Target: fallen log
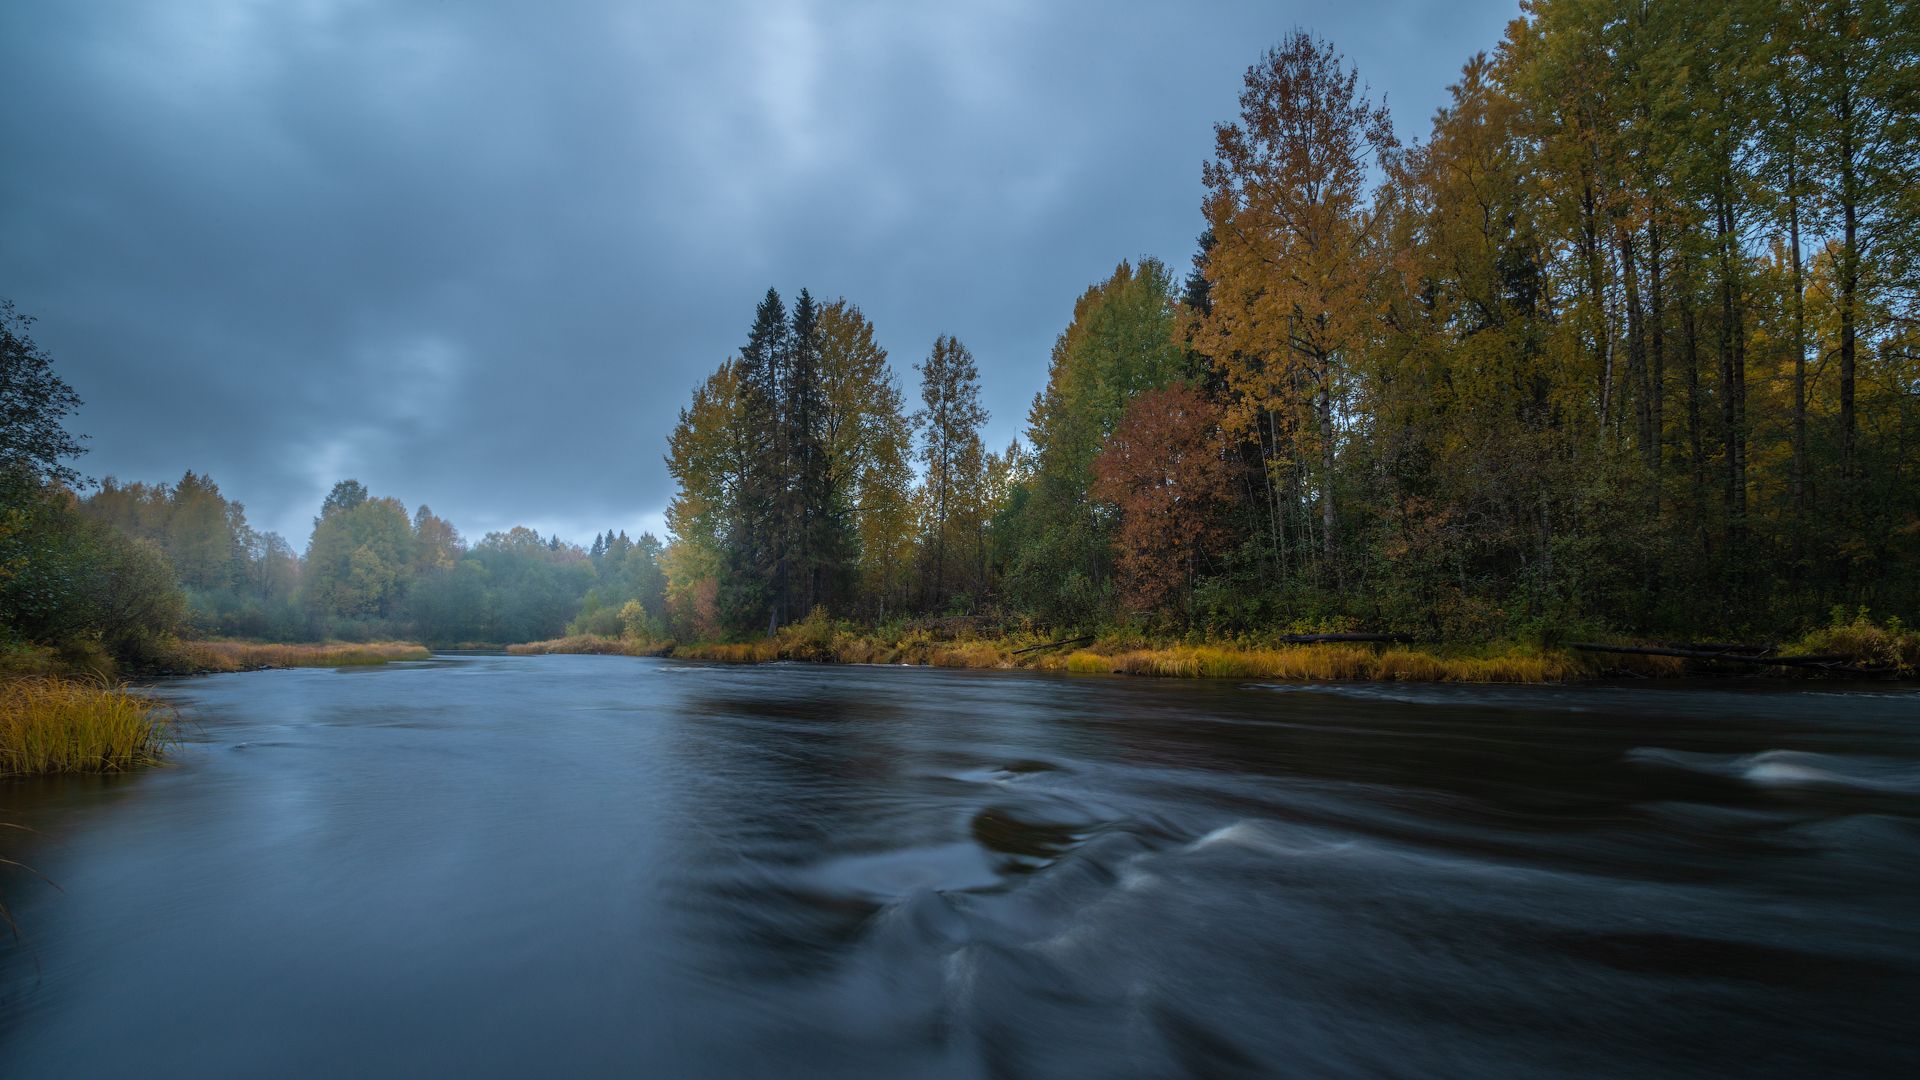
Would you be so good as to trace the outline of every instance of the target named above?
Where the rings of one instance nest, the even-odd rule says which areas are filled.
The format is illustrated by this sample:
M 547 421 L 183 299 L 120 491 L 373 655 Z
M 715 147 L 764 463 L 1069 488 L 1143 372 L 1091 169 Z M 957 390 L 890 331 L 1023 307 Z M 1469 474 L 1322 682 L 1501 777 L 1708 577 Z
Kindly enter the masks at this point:
M 1008 655 L 1018 655 L 1039 650 L 1063 646 L 1088 643 L 1096 640 L 1093 634 L 1080 637 L 1073 638 L 1026 647 L 1013 651 Z
M 1320 634 L 1292 634 L 1279 636 L 1278 642 L 1286 644 L 1308 644 L 1348 642 L 1355 643 L 1409 643 L 1415 641 L 1415 636 L 1408 634 L 1363 633 L 1322 633 Z
M 1720 653 L 1760 656 L 1772 655 L 1777 652 L 1777 646 L 1772 644 L 1751 644 L 1708 642 L 1696 643 L 1665 643 L 1664 647 Z
M 1849 658 L 1844 656 L 1758 656 L 1743 652 L 1648 646 L 1628 646 L 1573 642 L 1567 647 L 1579 651 L 1636 655 L 1666 656 L 1706 661 L 1740 663 L 1763 666 L 1802 667 L 1849 674 L 1875 675 L 1890 673 L 1893 668 L 1859 666 L 1848 663 Z

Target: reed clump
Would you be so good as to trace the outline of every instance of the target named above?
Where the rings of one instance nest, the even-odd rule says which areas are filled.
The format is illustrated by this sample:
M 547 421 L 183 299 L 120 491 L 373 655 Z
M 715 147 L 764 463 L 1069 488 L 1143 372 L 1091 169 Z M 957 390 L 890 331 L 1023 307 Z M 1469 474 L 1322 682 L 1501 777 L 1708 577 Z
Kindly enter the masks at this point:
M 231 641 L 193 641 L 180 643 L 169 666 L 175 669 L 196 672 L 231 672 L 290 667 L 339 667 L 379 665 L 393 661 L 430 659 L 431 652 L 420 644 L 408 642 L 285 644 L 266 644 Z
M 27 676 L 0 680 L 0 775 L 14 776 L 65 773 L 118 771 L 156 763 L 169 743 L 175 714 L 164 704 L 105 679 Z

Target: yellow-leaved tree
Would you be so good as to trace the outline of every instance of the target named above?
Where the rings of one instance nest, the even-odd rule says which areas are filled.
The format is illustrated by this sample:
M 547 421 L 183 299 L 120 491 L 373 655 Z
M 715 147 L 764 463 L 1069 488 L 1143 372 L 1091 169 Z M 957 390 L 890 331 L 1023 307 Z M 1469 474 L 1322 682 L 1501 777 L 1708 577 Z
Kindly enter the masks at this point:
M 1230 434 L 1258 444 L 1265 470 L 1273 547 L 1284 562 L 1290 528 L 1317 542 L 1323 574 L 1332 572 L 1336 547 L 1336 459 L 1347 366 L 1375 329 L 1373 286 L 1384 264 L 1375 230 L 1380 217 L 1368 194 L 1369 167 L 1388 158 L 1395 144 L 1386 107 L 1372 105 L 1357 75 L 1330 44 L 1298 30 L 1246 71 L 1239 122 L 1216 126 L 1216 158 L 1204 167 L 1205 211 L 1215 242 L 1205 265 L 1213 304 L 1194 339 L 1221 373 L 1226 390 L 1224 422 Z M 1293 511 L 1311 503 L 1318 506 L 1318 537 L 1312 518 Z

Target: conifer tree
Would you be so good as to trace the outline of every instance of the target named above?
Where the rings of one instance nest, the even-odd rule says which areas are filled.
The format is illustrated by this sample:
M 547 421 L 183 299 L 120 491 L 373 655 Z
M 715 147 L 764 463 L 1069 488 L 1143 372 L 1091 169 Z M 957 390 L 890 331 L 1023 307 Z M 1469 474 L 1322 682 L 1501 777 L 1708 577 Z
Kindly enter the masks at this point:
M 788 484 L 784 530 L 791 548 L 788 573 L 789 615 L 802 616 L 816 604 L 832 602 L 826 588 L 832 577 L 830 564 L 836 558 L 826 503 L 826 457 L 820 440 L 823 411 L 820 365 L 819 310 L 809 292 L 803 287 L 795 303 L 790 320 L 785 449 Z
M 741 448 L 742 476 L 732 502 L 726 550 L 728 572 L 719 601 L 725 618 L 738 629 L 778 625 L 786 615 L 789 538 L 786 529 L 788 502 L 787 436 L 784 403 L 790 355 L 789 327 L 785 307 L 777 291 L 770 287 L 758 306 L 749 336 L 738 357 L 739 391 L 738 425 Z
M 980 430 L 989 416 L 979 400 L 979 375 L 973 356 L 958 339 L 941 334 L 926 359 L 917 366 L 922 376 L 922 408 L 914 417 L 920 429 L 921 459 L 924 465 L 924 531 L 928 565 L 922 588 L 923 605 L 935 606 L 952 595 L 956 581 L 971 583 L 970 575 L 958 572 L 954 550 L 976 533 L 978 523 L 969 519 L 968 507 L 984 481 L 986 461 Z

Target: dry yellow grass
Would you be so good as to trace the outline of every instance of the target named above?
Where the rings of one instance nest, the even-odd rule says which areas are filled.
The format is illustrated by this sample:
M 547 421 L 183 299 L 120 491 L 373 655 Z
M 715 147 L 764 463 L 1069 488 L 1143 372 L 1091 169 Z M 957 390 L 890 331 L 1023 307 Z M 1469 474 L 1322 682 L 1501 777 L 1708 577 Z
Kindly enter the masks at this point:
M 1175 677 L 1247 678 L 1292 681 L 1398 681 L 1531 683 L 1561 681 L 1584 673 L 1573 661 L 1559 654 L 1512 654 L 1490 657 L 1451 657 L 1401 649 L 1378 651 L 1359 645 L 1327 644 L 1277 648 L 1237 648 L 1193 646 L 1130 650 L 1109 655 L 1087 650 L 1037 659 L 1032 665 L 1043 670 Z
M 932 650 L 927 662 L 930 666 L 950 668 L 977 669 L 989 669 L 1009 666 L 1007 656 L 1001 648 L 991 642 L 975 640 L 943 645 Z
M 712 643 L 675 648 L 673 655 L 677 657 L 732 663 L 763 663 L 782 659 L 778 640 L 770 640 L 742 643 Z
M 0 680 L 0 776 L 123 770 L 156 762 L 169 740 L 173 713 L 168 706 L 105 680 L 32 676 Z
M 177 665 L 191 671 L 227 672 L 290 667 L 336 667 L 377 665 L 397 660 L 424 660 L 430 658 L 431 652 L 420 644 L 405 642 L 291 644 L 263 644 L 229 641 L 180 642 Z
M 505 652 L 514 655 L 534 655 L 557 654 L 648 656 L 660 655 L 667 647 L 663 644 L 640 642 L 628 639 L 601 635 L 582 634 L 541 641 L 507 645 Z
M 755 641 L 648 648 L 642 654 L 735 663 L 762 663 L 781 660 L 839 663 L 905 664 L 968 669 L 1022 668 L 1064 672 L 1307 681 L 1400 681 L 1532 683 L 1562 681 L 1591 673 L 1579 661 L 1561 652 L 1516 651 L 1480 656 L 1440 655 L 1411 649 L 1342 643 L 1271 647 L 1224 645 L 1138 647 L 1139 642 L 1109 642 L 1071 651 L 1045 650 L 1015 655 L 1033 640 L 967 638 L 955 641 L 934 641 L 921 629 L 900 633 L 862 632 L 819 616 L 781 629 L 777 635 Z M 636 648 L 619 640 L 582 637 L 512 647 L 512 652 L 594 652 Z

